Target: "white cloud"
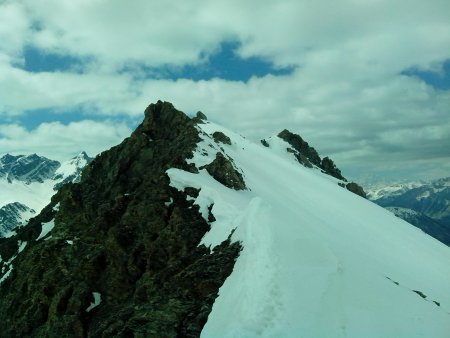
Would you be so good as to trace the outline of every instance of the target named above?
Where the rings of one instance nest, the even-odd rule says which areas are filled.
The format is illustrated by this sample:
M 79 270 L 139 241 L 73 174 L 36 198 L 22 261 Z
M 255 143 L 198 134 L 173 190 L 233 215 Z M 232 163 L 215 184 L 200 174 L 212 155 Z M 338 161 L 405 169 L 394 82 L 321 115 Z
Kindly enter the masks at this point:
M 15 61 L 15 58 L 21 57 L 20 56 L 24 42 L 25 44 L 28 27 L 28 18 L 22 5 L 17 2 L 7 2 L 3 4 L 0 3 L 0 57 L 9 61 Z
M 82 151 L 86 151 L 91 156 L 95 155 L 119 143 L 132 132 L 125 124 L 109 122 L 98 122 L 87 120 L 78 122 L 75 122 L 65 125 L 58 122 L 46 123 L 41 124 L 38 128 L 30 131 L 19 125 L 15 124 L 0 124 L 0 148 L 4 153 L 19 154 L 26 154 L 37 153 L 48 157 L 54 159 L 62 161 L 66 160 Z
M 107 116 L 124 114 L 136 116 L 144 110 L 148 103 L 163 99 L 173 102 L 177 108 L 191 113 L 201 109 L 211 118 L 254 138 L 265 137 L 287 127 L 301 134 L 323 154 L 333 156 L 344 169 L 363 163 L 371 163 L 367 170 L 386 170 L 386 159 L 398 168 L 409 166 L 418 172 L 420 158 L 444 167 L 450 156 L 449 91 L 436 90 L 417 79 L 400 75 L 401 71 L 413 66 L 438 70 L 443 60 L 450 58 L 448 47 L 450 43 L 450 2 L 446 0 L 385 0 L 303 1 L 295 0 L 273 1 L 215 1 L 197 0 L 186 2 L 137 0 L 130 2 L 115 0 L 23 0 L 0 2 L 0 117 L 22 114 L 27 110 L 51 108 L 63 113 L 75 106 Z M 209 81 L 138 79 L 119 71 L 124 65 L 145 64 L 149 66 L 201 64 L 206 53 L 215 51 L 223 40 L 239 40 L 242 44 L 238 52 L 244 57 L 260 56 L 280 66 L 293 65 L 298 67 L 293 74 L 281 77 L 254 78 L 246 83 L 213 79 Z M 45 73 L 30 73 L 12 66 L 23 57 L 22 52 L 25 45 L 33 45 L 53 53 L 90 58 L 82 73 L 61 72 Z M 20 129 L 14 129 L 18 140 L 21 133 Z
M 102 115 L 115 115 L 119 114 L 136 115 L 142 113 L 143 107 L 137 109 L 135 101 L 139 93 L 139 89 L 135 88 L 129 76 L 97 73 L 93 72 L 79 74 L 75 73 L 51 72 L 30 73 L 20 69 L 0 64 L 0 71 L 3 77 L 0 81 L 0 112 L 5 115 L 14 115 L 21 114 L 25 111 L 46 108 L 57 109 L 63 112 L 80 105 L 85 106 L 94 113 Z

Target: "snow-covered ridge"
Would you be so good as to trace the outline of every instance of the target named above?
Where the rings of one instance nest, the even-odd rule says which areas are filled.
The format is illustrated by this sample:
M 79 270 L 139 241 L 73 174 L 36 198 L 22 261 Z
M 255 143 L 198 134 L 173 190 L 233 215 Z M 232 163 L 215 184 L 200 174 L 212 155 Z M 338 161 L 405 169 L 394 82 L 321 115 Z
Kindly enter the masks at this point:
M 420 187 L 427 183 L 420 181 L 415 181 L 413 182 L 408 182 L 395 184 L 386 186 L 387 185 L 375 186 L 372 187 L 367 190 L 367 195 L 370 200 L 376 200 L 382 197 L 392 196 L 396 196 L 400 195 L 406 191 L 409 190 Z
M 450 249 L 382 208 L 341 188 L 318 171 L 301 166 L 283 152 L 279 153 L 252 142 L 218 125 L 209 122 L 197 125 L 202 139 L 191 161 L 199 168 L 210 163 L 218 152 L 229 158 L 242 174 L 248 189 L 237 191 L 226 187 L 217 181 L 204 169 L 195 174 L 177 169 L 167 170 L 172 185 L 180 190 L 190 186 L 201 189 L 195 201 L 206 220 L 210 211 L 216 220 L 210 223 L 212 228 L 199 243 L 213 248 L 229 237 L 242 243 L 243 248 L 232 273 L 221 288 L 201 337 L 340 337 L 448 337 L 450 324 Z M 216 143 L 211 135 L 217 131 L 222 132 L 231 139 L 231 144 Z

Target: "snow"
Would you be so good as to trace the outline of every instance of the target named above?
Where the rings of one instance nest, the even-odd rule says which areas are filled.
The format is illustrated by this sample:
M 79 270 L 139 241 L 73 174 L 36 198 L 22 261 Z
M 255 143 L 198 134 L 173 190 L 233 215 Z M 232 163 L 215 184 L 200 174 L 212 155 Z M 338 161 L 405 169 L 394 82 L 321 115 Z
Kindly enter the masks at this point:
M 16 254 L 11 257 L 8 261 L 4 262 L 1 272 L 3 275 L 0 279 L 0 285 L 9 277 L 13 269 L 13 264 L 12 266 L 13 261 L 17 258 L 17 255 L 21 253 L 25 248 L 28 242 L 24 241 L 23 242 L 19 240 L 17 244 L 18 244 L 18 250 Z M 3 260 L 1 256 L 0 257 L 0 262 L 4 261 Z
M 56 170 L 55 174 L 55 178 L 60 176 L 63 177 L 58 180 L 61 181 L 77 172 L 77 170 L 86 166 L 87 165 L 87 161 L 85 157 L 83 152 L 78 155 L 72 159 L 68 161 L 62 163 L 60 167 Z
M 1 237 L 5 238 L 9 238 L 16 235 L 17 234 L 15 230 L 11 230 L 13 231 L 8 231 L 1 234 Z
M 237 168 L 242 171 L 248 190 L 238 191 L 227 188 L 216 181 L 203 169 L 196 175 L 175 168 L 167 171 L 173 186 L 181 190 L 189 186 L 202 189 L 195 201 L 206 220 L 208 207 L 214 203 L 212 211 L 216 219 L 200 243 L 213 248 L 227 238 L 233 231 L 232 240 L 242 242 L 243 249 L 231 274 L 220 289 L 201 337 L 446 337 L 450 331 L 450 249 L 434 239 L 380 207 L 338 186 L 316 170 L 305 168 L 285 155 L 249 141 L 234 133 L 212 123 L 198 125 L 204 133 L 192 160 L 198 167 L 211 162 L 220 148 L 209 135 L 219 130 L 231 138 L 232 145 L 221 145 L 224 153 L 232 158 Z M 425 300 L 412 290 L 417 290 L 427 295 Z
M 430 191 L 427 190 L 423 192 L 423 193 L 416 197 L 416 200 L 421 201 L 419 200 L 425 199 L 429 197 L 430 197 Z
M 53 229 L 55 225 L 54 220 L 49 221 L 51 222 L 43 223 L 42 225 L 42 229 L 40 234 L 36 240 L 36 241 L 39 240 L 43 238 Z
M 368 198 L 372 200 L 376 200 L 383 197 L 388 197 L 388 196 L 392 197 L 400 195 L 409 190 L 420 187 L 426 185 L 426 183 L 421 181 L 413 182 L 406 182 L 389 185 L 388 186 L 384 185 L 376 186 L 369 187 L 367 190 L 367 194 Z
M 89 312 L 93 309 L 99 305 L 100 305 L 101 301 L 101 294 L 97 292 L 93 292 L 92 294 L 94 299 L 94 302 L 90 304 L 88 308 L 84 311 Z
M 2 277 L 1 279 L 0 277 L 0 285 L 9 277 L 12 271 L 12 266 Z
M 18 253 L 21 253 L 25 248 L 27 244 L 27 242 L 25 241 L 21 242 L 23 241 L 18 241 L 18 247 L 19 245 Z
M 0 179 L 0 191 L 2 192 L 0 195 L 0 206 L 2 206 L 10 203 L 19 202 L 25 205 L 39 213 L 48 203 L 55 192 L 53 188 L 55 181 L 51 180 L 46 180 L 42 183 L 37 182 L 33 182 L 29 184 L 19 181 L 13 181 L 10 183 L 5 179 Z
M 396 207 L 386 207 L 386 209 L 390 211 L 397 216 L 401 218 L 408 216 L 412 217 L 413 216 L 419 216 L 420 214 L 416 211 L 408 208 Z
M 173 201 L 173 200 L 171 197 L 169 201 L 164 203 L 166 205 L 164 206 L 168 206 L 172 205 Z

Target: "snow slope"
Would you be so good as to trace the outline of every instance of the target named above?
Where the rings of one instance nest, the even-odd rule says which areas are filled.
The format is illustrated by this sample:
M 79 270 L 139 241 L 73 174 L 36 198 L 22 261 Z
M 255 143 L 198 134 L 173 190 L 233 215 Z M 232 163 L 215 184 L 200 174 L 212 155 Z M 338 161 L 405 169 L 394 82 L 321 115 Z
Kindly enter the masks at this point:
M 172 185 L 181 191 L 185 187 L 202 188 L 196 201 L 206 220 L 209 205 L 216 220 L 200 243 L 212 248 L 231 235 L 232 240 L 241 241 L 243 248 L 232 273 L 222 286 L 201 336 L 208 337 L 450 337 L 450 249 L 384 209 L 338 186 L 315 170 L 306 168 L 281 155 L 212 123 L 198 125 L 203 141 L 199 144 L 192 160 L 198 168 L 211 162 L 219 151 L 232 158 L 237 169 L 243 174 L 248 190 L 238 191 L 227 188 L 215 180 L 204 170 L 194 174 L 177 169 L 167 170 Z M 214 143 L 211 134 L 220 130 L 232 139 L 232 145 Z
M 42 183 L 38 182 L 34 182 L 27 184 L 21 181 L 15 181 L 9 182 L 5 179 L 0 179 L 0 206 L 2 206 L 10 203 L 19 202 L 33 209 L 38 213 L 47 205 L 51 197 L 55 192 L 53 189 L 55 181 L 48 179 L 43 181 Z

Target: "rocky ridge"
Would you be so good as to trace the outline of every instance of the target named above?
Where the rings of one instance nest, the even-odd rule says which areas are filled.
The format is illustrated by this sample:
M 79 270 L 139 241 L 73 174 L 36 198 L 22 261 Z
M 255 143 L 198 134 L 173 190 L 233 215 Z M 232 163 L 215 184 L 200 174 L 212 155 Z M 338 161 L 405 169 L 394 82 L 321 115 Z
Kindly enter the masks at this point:
M 22 181 L 28 184 L 32 182 L 41 182 L 52 177 L 61 164 L 57 161 L 51 160 L 47 158 L 34 154 L 26 156 L 23 155 L 15 156 L 7 154 L 0 158 L 0 179 L 5 179 L 9 182 L 15 180 Z
M 317 151 L 304 140 L 300 135 L 293 133 L 286 129 L 285 129 L 276 136 L 280 139 L 286 142 L 288 146 L 285 151 L 293 155 L 296 160 L 302 165 L 308 168 L 315 168 L 321 170 L 321 172 L 337 179 L 337 184 L 362 197 L 367 198 L 365 191 L 360 185 L 355 182 L 350 182 L 342 175 L 341 171 L 329 157 L 321 158 Z M 271 148 L 270 141 L 264 139 L 260 141 L 265 146 Z
M 196 173 L 200 169 L 187 162 L 200 139 L 195 125 L 202 122 L 202 114 L 191 120 L 168 103 L 159 101 L 146 109 L 144 120 L 132 135 L 119 145 L 100 155 L 84 169 L 80 184 L 69 183 L 61 187 L 44 210 L 26 226 L 18 229 L 15 236 L 0 239 L 0 318 L 0 337 L 63 337 L 142 337 L 157 336 L 174 337 L 198 337 L 210 311 L 219 288 L 230 273 L 240 250 L 240 244 L 227 240 L 213 250 L 198 244 L 211 225 L 202 217 L 192 199 L 199 192 L 192 188 L 182 192 L 170 187 L 166 170 L 173 167 Z M 225 159 L 214 165 L 218 171 L 226 172 L 234 167 Z M 236 176 L 230 181 L 224 174 L 222 183 L 237 189 Z

